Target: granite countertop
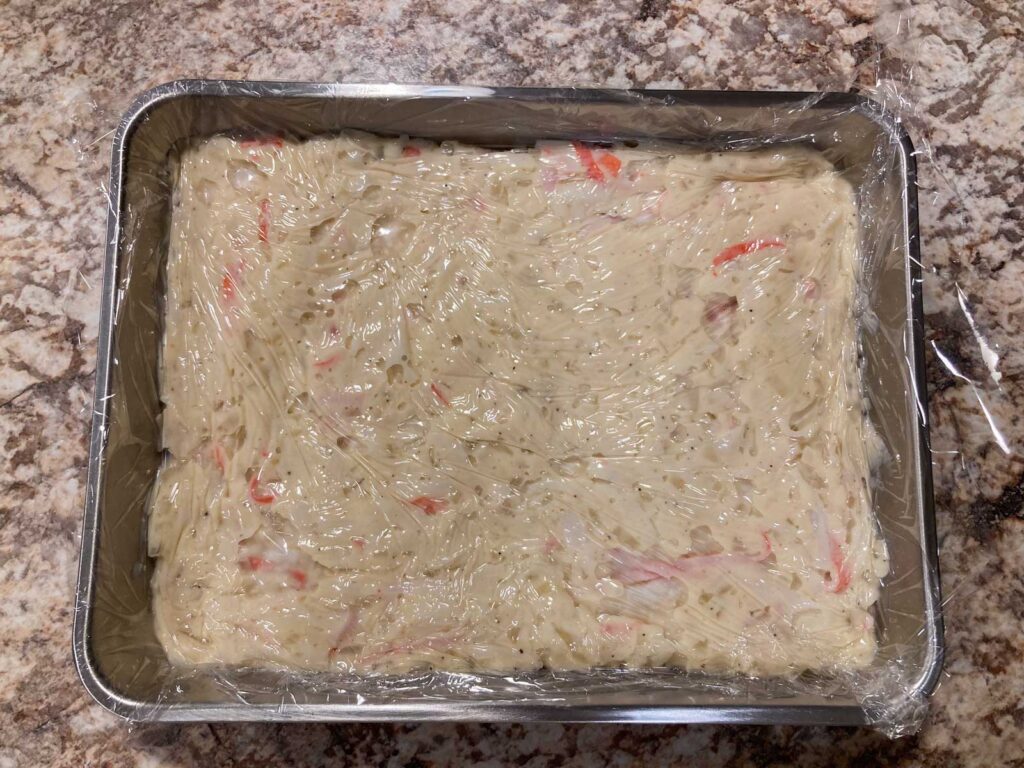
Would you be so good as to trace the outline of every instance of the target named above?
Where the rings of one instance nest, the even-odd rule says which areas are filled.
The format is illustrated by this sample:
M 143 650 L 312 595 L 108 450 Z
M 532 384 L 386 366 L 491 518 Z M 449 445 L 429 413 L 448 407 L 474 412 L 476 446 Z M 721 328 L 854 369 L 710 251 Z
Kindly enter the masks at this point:
M 1024 20 L 1016 0 L 919 2 L 910 13 L 891 2 L 754 0 L 677 3 L 655 0 L 565 3 L 403 0 L 327 3 L 308 0 L 83 3 L 10 0 L 0 13 L 0 372 L 0 766 L 316 764 L 347 756 L 353 763 L 519 765 L 657 764 L 690 760 L 708 765 L 1024 765 L 1024 459 L 1024 354 L 1014 341 L 1024 333 L 1024 149 Z M 948 651 L 945 672 L 921 733 L 897 742 L 865 729 L 515 725 L 293 726 L 213 725 L 128 727 L 91 702 L 75 675 L 70 650 L 73 584 L 84 490 L 106 209 L 104 193 L 111 133 L 133 94 L 161 82 L 183 77 L 495 84 L 834 90 L 873 83 L 878 73 L 901 83 L 887 95 L 899 99 L 922 154 L 922 214 L 929 343 L 928 373 Z

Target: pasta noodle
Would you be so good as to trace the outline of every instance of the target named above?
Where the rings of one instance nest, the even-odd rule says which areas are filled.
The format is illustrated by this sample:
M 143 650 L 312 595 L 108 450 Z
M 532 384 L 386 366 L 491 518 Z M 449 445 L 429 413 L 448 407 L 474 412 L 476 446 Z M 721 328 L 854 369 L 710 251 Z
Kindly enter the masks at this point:
M 701 154 L 666 145 L 604 147 L 570 142 L 503 151 L 353 134 L 307 140 L 211 138 L 181 152 L 171 232 L 161 385 L 167 463 L 158 475 L 149 529 L 157 636 L 174 664 L 218 663 L 384 672 L 423 668 L 487 671 L 661 666 L 758 674 L 861 667 L 871 661 L 876 643 L 870 611 L 888 564 L 871 512 L 853 307 L 857 274 L 855 205 L 850 185 L 815 151 L 796 148 Z

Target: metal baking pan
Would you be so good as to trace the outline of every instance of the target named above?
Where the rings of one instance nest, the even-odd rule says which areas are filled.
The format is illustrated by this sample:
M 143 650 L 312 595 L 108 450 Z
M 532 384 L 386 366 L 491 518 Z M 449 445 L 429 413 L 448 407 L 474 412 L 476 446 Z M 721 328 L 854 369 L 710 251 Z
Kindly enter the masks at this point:
M 819 148 L 854 185 L 862 213 L 862 243 L 873 248 L 867 293 L 876 322 L 861 327 L 865 386 L 870 415 L 889 450 L 889 459 L 878 471 L 875 506 L 892 562 L 876 611 L 880 645 L 875 680 L 881 680 L 879 709 L 891 711 L 927 696 L 935 686 L 941 665 L 942 635 L 924 380 L 921 280 L 914 157 L 910 139 L 896 120 L 867 98 L 845 94 L 585 90 L 184 81 L 158 86 L 140 96 L 122 119 L 113 142 L 106 258 L 99 336 L 95 406 L 74 631 L 74 656 L 83 683 L 100 704 L 122 717 L 171 721 L 232 720 L 421 720 L 706 722 L 853 725 L 872 719 L 851 695 L 792 694 L 780 696 L 751 687 L 742 693 L 697 684 L 683 671 L 663 671 L 647 684 L 641 672 L 633 685 L 604 687 L 582 672 L 579 684 L 551 694 L 525 695 L 493 688 L 483 697 L 451 688 L 429 691 L 408 687 L 377 699 L 346 691 L 343 686 L 316 686 L 272 676 L 244 696 L 215 680 L 170 684 L 174 674 L 154 636 L 150 599 L 151 567 L 144 544 L 147 498 L 161 459 L 157 364 L 162 329 L 160 308 L 170 203 L 168 152 L 191 138 L 240 129 L 305 137 L 348 128 L 503 146 L 520 145 L 551 138 L 671 140 L 708 148 L 743 148 L 770 142 L 801 142 Z M 888 672 L 899 675 L 899 685 L 884 685 Z

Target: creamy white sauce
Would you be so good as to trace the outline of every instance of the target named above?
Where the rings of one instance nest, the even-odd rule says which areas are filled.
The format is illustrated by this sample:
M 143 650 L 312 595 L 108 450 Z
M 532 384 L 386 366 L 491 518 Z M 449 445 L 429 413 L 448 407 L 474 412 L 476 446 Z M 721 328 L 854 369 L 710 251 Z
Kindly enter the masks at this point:
M 869 663 L 877 645 L 869 609 L 888 566 L 871 514 L 852 307 L 856 283 L 856 216 L 851 188 L 819 154 L 798 148 L 699 155 L 664 146 L 607 149 L 560 143 L 517 152 L 348 135 L 298 143 L 215 138 L 184 151 L 175 188 L 161 385 L 168 464 L 159 474 L 149 532 L 157 634 L 172 661 L 394 671 L 417 668 L 496 670 L 664 665 L 765 674 L 857 667 Z

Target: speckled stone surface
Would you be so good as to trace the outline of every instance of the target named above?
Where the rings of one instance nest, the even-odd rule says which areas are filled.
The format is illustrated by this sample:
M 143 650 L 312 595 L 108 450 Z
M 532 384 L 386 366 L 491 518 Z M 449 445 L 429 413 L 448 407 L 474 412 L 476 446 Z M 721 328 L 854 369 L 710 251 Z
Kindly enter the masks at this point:
M 126 766 L 383 764 L 392 765 L 889 765 L 1024 765 L 1024 352 L 1018 342 L 1024 332 L 1024 20 L 1017 0 L 915 3 L 912 11 L 870 0 L 755 0 L 673 3 L 651 0 L 568 3 L 398 0 L 333 3 L 316 0 L 214 0 L 168 3 L 10 0 L 0 5 L 0 467 L 0 766 Z M 111 130 L 133 94 L 165 80 L 198 76 L 269 79 L 764 89 L 840 89 L 874 83 L 878 73 L 897 78 L 904 111 L 922 150 L 922 218 L 925 263 L 936 271 L 926 280 L 931 406 L 948 649 L 945 673 L 921 733 L 894 743 L 869 730 L 797 728 L 429 725 L 409 726 L 203 726 L 129 728 L 91 702 L 76 678 L 70 654 L 72 592 L 84 488 L 106 204 L 104 189 Z

